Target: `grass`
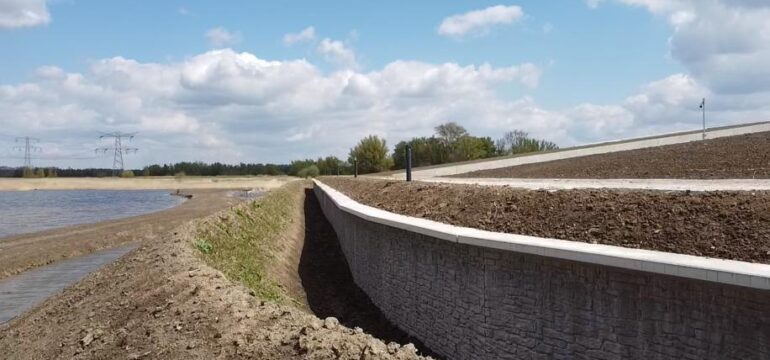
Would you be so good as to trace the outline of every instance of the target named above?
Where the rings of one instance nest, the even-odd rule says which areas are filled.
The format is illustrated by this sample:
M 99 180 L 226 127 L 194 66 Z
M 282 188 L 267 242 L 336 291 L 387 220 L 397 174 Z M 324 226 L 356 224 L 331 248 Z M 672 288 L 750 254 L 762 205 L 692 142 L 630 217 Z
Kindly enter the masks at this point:
M 288 230 L 300 206 L 304 183 L 298 181 L 288 183 L 259 199 L 247 202 L 203 220 L 198 224 L 194 246 L 208 264 L 223 272 L 230 279 L 240 282 L 252 290 L 261 298 L 283 303 L 293 301 L 278 284 L 268 276 L 267 271 L 281 249 L 279 242 L 284 232 Z

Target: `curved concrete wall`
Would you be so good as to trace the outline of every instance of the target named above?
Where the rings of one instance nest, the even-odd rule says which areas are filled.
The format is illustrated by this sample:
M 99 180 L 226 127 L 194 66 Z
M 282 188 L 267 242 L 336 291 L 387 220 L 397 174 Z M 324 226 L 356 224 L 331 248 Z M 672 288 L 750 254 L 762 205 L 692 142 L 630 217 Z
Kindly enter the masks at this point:
M 334 227 L 356 283 L 394 324 L 421 340 L 434 351 L 451 359 L 697 359 L 769 359 L 770 352 L 770 266 L 565 241 L 495 233 L 457 227 L 399 215 L 365 206 L 316 181 L 315 193 L 327 218 Z
M 670 145 L 702 140 L 702 132 L 698 131 L 686 132 L 635 139 L 622 140 L 581 146 L 545 153 L 524 155 L 512 157 L 454 165 L 441 166 L 423 169 L 417 168 L 413 170 L 413 178 L 418 179 L 454 175 L 475 171 L 501 168 L 519 165 L 544 162 L 592 155 Z M 770 131 L 770 122 L 748 124 L 707 129 L 706 139 L 713 139 L 723 137 Z M 405 174 L 401 173 L 389 176 L 394 178 L 403 179 Z

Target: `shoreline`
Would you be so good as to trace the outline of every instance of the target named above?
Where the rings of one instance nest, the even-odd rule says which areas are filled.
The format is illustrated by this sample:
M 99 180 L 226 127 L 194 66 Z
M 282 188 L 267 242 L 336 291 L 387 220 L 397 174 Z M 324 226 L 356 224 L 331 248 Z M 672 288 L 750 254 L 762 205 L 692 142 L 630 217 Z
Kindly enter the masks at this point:
M 121 178 L 117 177 L 103 178 L 0 178 L 0 191 L 68 190 L 164 190 L 173 191 L 177 189 L 191 190 L 196 189 L 238 189 L 251 188 L 264 190 L 275 188 L 295 178 L 287 176 L 198 176 L 169 177 L 143 177 Z
M 246 200 L 231 194 L 234 188 L 212 189 L 190 189 L 182 186 L 181 193 L 191 195 L 191 198 L 171 208 L 135 216 L 98 222 L 56 228 L 32 233 L 19 234 L 0 238 L 0 280 L 36 267 L 50 264 L 57 261 L 89 254 L 98 251 L 123 245 L 164 238 L 171 235 L 173 229 L 193 219 L 207 216 Z M 275 188 L 286 182 L 290 177 L 268 181 L 253 182 L 253 188 L 267 190 Z

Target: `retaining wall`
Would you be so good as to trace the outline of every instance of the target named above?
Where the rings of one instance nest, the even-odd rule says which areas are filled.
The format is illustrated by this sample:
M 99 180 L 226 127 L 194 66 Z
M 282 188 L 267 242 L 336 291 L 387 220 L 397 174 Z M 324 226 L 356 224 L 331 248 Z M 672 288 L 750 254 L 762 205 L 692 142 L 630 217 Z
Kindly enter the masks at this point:
M 514 157 L 486 160 L 454 165 L 444 165 L 431 168 L 417 168 L 413 170 L 413 178 L 418 179 L 454 175 L 475 171 L 501 168 L 519 165 L 544 162 L 592 155 L 670 145 L 702 140 L 703 135 L 701 131 L 686 132 L 634 139 L 622 140 L 586 145 L 549 152 L 536 154 L 526 154 Z M 770 122 L 748 124 L 707 129 L 706 139 L 712 139 L 761 132 L 770 131 Z M 402 179 L 406 176 L 402 173 L 390 175 L 390 177 Z
M 600 245 L 488 232 L 452 226 L 399 215 L 361 205 L 316 180 L 315 193 L 327 218 L 334 227 L 356 283 L 394 324 L 422 341 L 429 349 L 451 359 L 770 359 L 770 266 Z

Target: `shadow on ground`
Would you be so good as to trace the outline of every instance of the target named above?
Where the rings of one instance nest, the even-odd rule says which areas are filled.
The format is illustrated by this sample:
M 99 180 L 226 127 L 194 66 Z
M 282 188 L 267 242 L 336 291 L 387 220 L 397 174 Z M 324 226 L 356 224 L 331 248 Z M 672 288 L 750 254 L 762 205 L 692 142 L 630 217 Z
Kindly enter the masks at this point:
M 438 357 L 417 340 L 390 323 L 364 292 L 355 284 L 340 246 L 335 232 L 323 214 L 317 199 L 312 189 L 306 189 L 304 208 L 305 220 L 305 238 L 299 265 L 299 274 L 306 293 L 308 304 L 313 313 L 320 318 L 335 317 L 344 325 L 351 328 L 358 327 L 387 343 L 393 341 L 403 344 L 413 343 L 422 354 Z

